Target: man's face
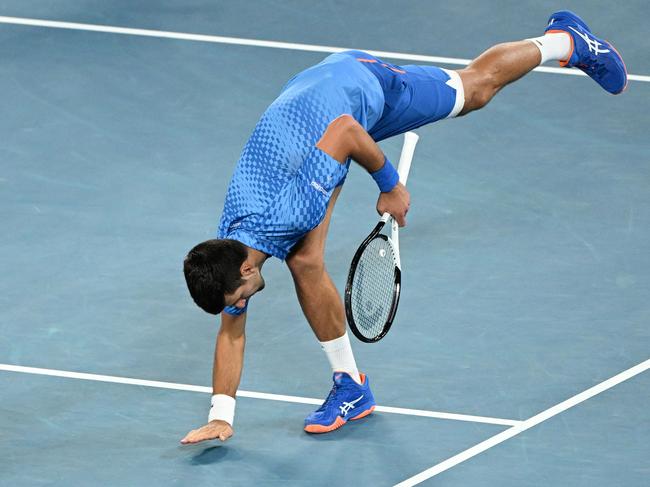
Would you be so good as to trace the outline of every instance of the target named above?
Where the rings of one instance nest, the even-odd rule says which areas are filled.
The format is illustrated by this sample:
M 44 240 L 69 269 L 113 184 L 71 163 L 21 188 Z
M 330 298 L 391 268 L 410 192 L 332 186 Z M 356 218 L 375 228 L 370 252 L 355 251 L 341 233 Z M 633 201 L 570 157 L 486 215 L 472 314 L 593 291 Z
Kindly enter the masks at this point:
M 245 282 L 231 294 L 225 294 L 224 297 L 226 306 L 234 306 L 238 308 L 243 308 L 246 306 L 246 302 L 251 296 L 260 291 L 265 287 L 265 282 L 258 269 L 254 269 L 254 270 L 241 277 Z

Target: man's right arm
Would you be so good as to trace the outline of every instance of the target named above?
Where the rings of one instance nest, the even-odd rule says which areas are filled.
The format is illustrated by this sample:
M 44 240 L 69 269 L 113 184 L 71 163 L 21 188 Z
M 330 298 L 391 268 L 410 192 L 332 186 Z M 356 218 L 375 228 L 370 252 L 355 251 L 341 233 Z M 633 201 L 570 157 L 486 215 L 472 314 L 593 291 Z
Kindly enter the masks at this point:
M 218 333 L 215 348 L 213 370 L 213 394 L 229 396 L 233 401 L 240 381 L 243 364 L 245 341 L 245 331 L 246 313 L 239 315 L 233 315 L 221 313 L 221 327 Z M 190 431 L 180 442 L 184 444 L 195 443 L 207 440 L 214 439 L 227 440 L 233 433 L 232 424 L 220 419 L 214 419 L 199 429 Z M 216 411 L 218 416 L 220 411 Z
M 224 394 L 234 398 L 240 382 L 243 366 L 243 362 L 245 342 L 245 332 L 246 312 L 239 315 L 232 315 L 225 312 L 221 314 L 221 327 L 218 333 L 215 347 L 213 367 L 213 394 Z

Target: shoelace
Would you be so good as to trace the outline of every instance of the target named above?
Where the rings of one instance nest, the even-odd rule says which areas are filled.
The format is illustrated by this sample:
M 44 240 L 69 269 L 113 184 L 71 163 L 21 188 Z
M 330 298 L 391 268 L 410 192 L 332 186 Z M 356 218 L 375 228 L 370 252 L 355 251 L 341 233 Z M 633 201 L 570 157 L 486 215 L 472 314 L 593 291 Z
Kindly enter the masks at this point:
M 325 402 L 315 411 L 324 411 L 327 407 L 330 402 L 334 399 L 338 390 L 338 387 L 335 383 L 330 390 L 330 392 L 325 400 Z
M 324 402 L 317 411 L 322 411 L 326 409 L 331 401 L 334 400 L 338 392 L 339 388 L 336 383 L 333 386 Z

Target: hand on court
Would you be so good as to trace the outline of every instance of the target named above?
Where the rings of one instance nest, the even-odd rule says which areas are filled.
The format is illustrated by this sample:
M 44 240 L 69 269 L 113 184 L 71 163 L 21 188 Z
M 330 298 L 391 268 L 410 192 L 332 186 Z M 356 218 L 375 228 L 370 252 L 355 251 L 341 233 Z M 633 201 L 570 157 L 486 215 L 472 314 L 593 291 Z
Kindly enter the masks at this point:
M 401 227 L 406 226 L 406 215 L 410 206 L 410 194 L 402 183 L 398 183 L 390 192 L 384 193 L 380 193 L 376 207 L 379 214 L 382 215 L 386 212 L 390 213 Z
M 225 441 L 233 435 L 233 429 L 227 422 L 220 420 L 214 420 L 200 428 L 191 431 L 181 440 L 181 444 L 189 444 L 198 443 L 207 440 L 218 439 L 222 441 Z

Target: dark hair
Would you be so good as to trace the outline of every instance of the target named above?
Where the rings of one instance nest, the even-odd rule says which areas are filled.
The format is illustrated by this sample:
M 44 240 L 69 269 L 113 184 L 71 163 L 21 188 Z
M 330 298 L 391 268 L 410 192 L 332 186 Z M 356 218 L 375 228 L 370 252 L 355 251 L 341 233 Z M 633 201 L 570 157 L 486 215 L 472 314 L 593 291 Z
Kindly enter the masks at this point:
M 200 243 L 190 250 L 184 261 L 184 274 L 189 291 L 196 304 L 205 311 L 211 314 L 219 314 L 225 306 L 225 294 L 233 293 L 243 282 L 240 270 L 241 266 L 248 254 L 247 247 L 239 241 L 227 239 L 213 239 Z

